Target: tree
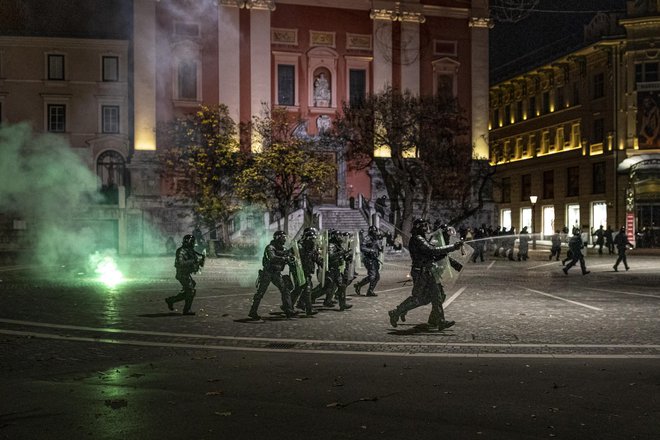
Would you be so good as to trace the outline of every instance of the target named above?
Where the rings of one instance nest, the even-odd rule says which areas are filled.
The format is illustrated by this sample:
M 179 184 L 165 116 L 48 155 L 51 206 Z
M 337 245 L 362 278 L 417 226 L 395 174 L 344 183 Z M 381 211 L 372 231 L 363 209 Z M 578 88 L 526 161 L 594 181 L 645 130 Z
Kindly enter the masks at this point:
M 422 97 L 390 88 L 383 92 L 369 96 L 362 101 L 351 105 L 345 103 L 335 122 L 335 135 L 345 143 L 348 159 L 354 168 L 364 168 L 374 163 L 379 170 L 384 182 L 393 211 L 399 210 L 402 214 L 395 220 L 395 225 L 406 237 L 415 214 L 420 211 L 415 206 L 415 200 L 421 202 L 421 216 L 428 216 L 432 206 L 440 206 L 445 210 L 449 210 L 453 222 L 457 223 L 473 214 L 483 207 L 483 197 L 486 187 L 485 183 L 489 177 L 485 170 L 473 160 L 471 147 L 465 139 L 469 128 L 463 113 L 454 100 L 435 96 Z M 379 158 L 374 155 L 376 149 L 388 151 L 389 158 Z
M 253 124 L 262 146 L 262 151 L 254 154 L 238 178 L 237 192 L 242 197 L 251 202 L 259 203 L 272 212 L 276 212 L 283 220 L 283 230 L 288 234 L 288 216 L 295 208 L 296 203 L 301 201 L 307 190 L 320 189 L 326 185 L 335 169 L 334 164 L 329 164 L 321 159 L 316 149 L 317 143 L 314 138 L 294 135 L 293 130 L 297 123 L 291 119 L 287 111 L 283 109 L 275 109 L 270 111 L 266 108 L 264 117 L 255 117 Z
M 164 142 L 164 148 L 159 153 L 162 173 L 168 177 L 174 193 L 182 199 L 192 203 L 194 214 L 208 226 L 214 228 L 220 225 L 225 245 L 230 245 L 228 222 L 240 206 L 235 196 L 235 180 L 240 168 L 240 159 L 236 137 L 236 124 L 229 115 L 228 109 L 224 104 L 214 106 L 200 106 L 196 112 L 164 124 L 159 127 L 159 134 Z M 182 178 L 187 184 L 177 184 Z

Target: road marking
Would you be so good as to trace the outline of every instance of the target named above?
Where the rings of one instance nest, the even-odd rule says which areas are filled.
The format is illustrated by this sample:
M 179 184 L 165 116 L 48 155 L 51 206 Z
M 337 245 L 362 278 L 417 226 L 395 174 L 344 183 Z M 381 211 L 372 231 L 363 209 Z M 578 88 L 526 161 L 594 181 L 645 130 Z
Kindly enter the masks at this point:
M 660 359 L 660 355 L 623 354 L 619 355 L 607 354 L 586 354 L 516 353 L 458 353 L 454 352 L 446 353 L 400 352 L 381 352 L 338 350 L 328 350 L 312 349 L 308 350 L 290 349 L 285 350 L 272 348 L 223 346 L 199 344 L 156 342 L 137 340 L 125 340 L 67 336 L 45 333 L 7 330 L 0 329 L 0 334 L 16 336 L 27 336 L 46 339 L 121 345 L 215 350 L 228 351 L 247 351 L 258 352 L 312 354 L 330 354 L 378 356 L 421 357 L 463 357 L 504 358 L 533 358 L 580 359 L 584 358 L 623 359 Z M 495 346 L 549 348 L 571 347 L 587 347 L 591 348 L 600 346 L 586 345 L 517 344 L 452 344 L 443 343 L 433 345 L 454 346 L 490 347 Z M 624 345 L 619 346 L 602 346 L 606 348 L 628 348 Z M 658 346 L 634 346 L 632 347 L 653 348 L 658 349 Z M 382 345 L 382 343 L 374 342 L 365 343 L 369 344 Z M 331 343 L 331 341 L 322 341 L 326 343 Z M 356 343 L 351 340 L 350 344 Z M 421 344 L 410 344 L 418 346 Z M 287 340 L 278 340 L 282 342 Z
M 648 297 L 657 298 L 655 299 L 660 299 L 660 295 L 647 294 L 621 291 L 604 289 L 596 288 L 586 288 L 586 287 L 583 289 L 587 290 L 600 291 L 612 293 L 617 293 L 629 295 Z
M 495 261 L 492 261 L 488 266 L 486 270 L 490 270 L 493 266 L 495 263 Z
M 377 293 L 381 293 L 395 291 L 405 289 L 409 289 L 412 287 L 412 279 L 408 280 L 406 280 L 405 283 L 411 283 L 410 285 L 405 285 L 400 287 L 383 290 L 379 290 L 375 292 Z
M 524 289 L 550 297 L 556 299 L 560 300 L 577 305 L 588 308 L 593 310 L 602 311 L 602 309 L 597 307 L 588 305 L 586 304 L 571 300 L 554 295 L 536 290 L 523 287 Z
M 233 294 L 219 295 L 201 296 L 197 296 L 195 297 L 199 299 L 218 298 L 228 297 L 245 296 L 252 296 L 255 294 L 253 293 L 245 293 L 243 294 Z
M 552 262 L 539 265 L 535 266 L 529 267 L 526 269 L 529 270 L 539 268 L 552 265 L 556 265 L 558 262 L 556 261 L 554 262 Z
M 445 308 L 449 306 L 457 297 L 465 291 L 466 287 L 465 286 L 461 288 L 448 299 L 443 303 L 443 308 Z

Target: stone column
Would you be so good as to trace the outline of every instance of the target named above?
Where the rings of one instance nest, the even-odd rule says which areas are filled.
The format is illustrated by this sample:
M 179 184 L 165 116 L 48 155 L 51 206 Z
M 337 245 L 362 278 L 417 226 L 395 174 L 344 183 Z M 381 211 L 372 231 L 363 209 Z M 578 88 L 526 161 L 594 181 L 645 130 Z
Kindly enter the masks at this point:
M 417 22 L 403 22 L 401 25 L 401 91 L 409 90 L 413 95 L 419 95 L 420 91 L 420 24 Z
M 491 24 L 488 15 L 488 0 L 472 0 L 472 16 L 469 23 L 471 30 L 471 78 L 472 82 L 471 123 L 471 133 L 474 158 L 488 158 L 489 154 L 488 135 L 489 83 L 489 52 L 488 47 L 489 43 L 488 34 Z
M 271 29 L 270 10 L 266 8 L 262 9 L 251 9 L 250 26 L 251 31 L 250 40 L 251 80 L 251 114 L 254 116 L 260 114 L 264 103 L 270 107 L 271 101 L 271 50 L 270 35 Z
M 156 20 L 155 12 L 156 6 L 156 0 L 134 0 L 133 5 L 134 10 L 133 27 L 133 66 L 134 118 L 134 150 L 156 150 L 156 138 L 155 134 L 156 120 Z
M 240 120 L 240 40 L 239 17 L 239 9 L 235 7 L 231 7 L 220 4 L 218 6 L 218 40 L 219 52 L 218 56 L 219 64 L 219 103 L 227 105 L 229 109 L 229 115 L 237 124 Z
M 373 92 L 376 93 L 382 92 L 385 88 L 392 85 L 392 22 L 389 20 L 376 18 L 373 19 Z

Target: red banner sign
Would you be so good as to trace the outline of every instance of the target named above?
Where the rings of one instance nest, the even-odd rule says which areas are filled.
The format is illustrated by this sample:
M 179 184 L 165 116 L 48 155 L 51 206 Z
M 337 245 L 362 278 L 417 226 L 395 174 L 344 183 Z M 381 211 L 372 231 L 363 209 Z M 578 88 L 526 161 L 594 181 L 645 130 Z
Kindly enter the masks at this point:
M 629 241 L 634 245 L 635 245 L 635 230 L 634 213 L 632 212 L 627 212 L 626 215 L 626 231 L 628 238 Z

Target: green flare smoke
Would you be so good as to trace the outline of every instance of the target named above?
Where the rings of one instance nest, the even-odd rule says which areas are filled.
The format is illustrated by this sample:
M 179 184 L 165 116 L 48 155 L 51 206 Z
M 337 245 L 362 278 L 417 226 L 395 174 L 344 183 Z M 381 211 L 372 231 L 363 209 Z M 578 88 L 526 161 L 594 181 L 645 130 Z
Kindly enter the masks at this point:
M 51 135 L 35 135 L 27 124 L 0 127 L 0 213 L 5 219 L 4 228 L 12 228 L 12 223 L 18 220 L 25 223 L 25 230 L 13 230 L 17 250 L 26 251 L 31 261 L 43 264 L 58 264 L 81 258 L 93 252 L 96 238 L 93 231 L 76 227 L 75 219 L 85 207 L 95 202 L 97 183 L 97 177 L 62 137 Z

